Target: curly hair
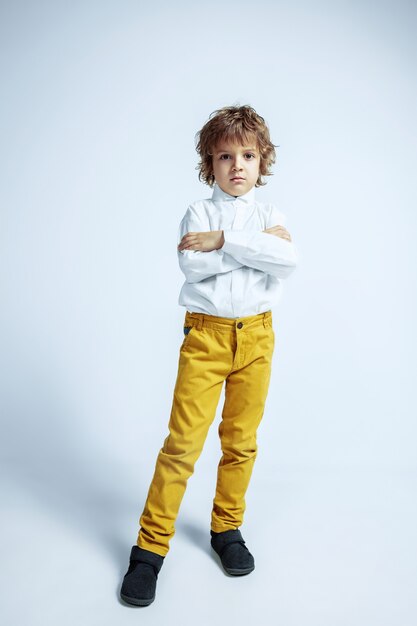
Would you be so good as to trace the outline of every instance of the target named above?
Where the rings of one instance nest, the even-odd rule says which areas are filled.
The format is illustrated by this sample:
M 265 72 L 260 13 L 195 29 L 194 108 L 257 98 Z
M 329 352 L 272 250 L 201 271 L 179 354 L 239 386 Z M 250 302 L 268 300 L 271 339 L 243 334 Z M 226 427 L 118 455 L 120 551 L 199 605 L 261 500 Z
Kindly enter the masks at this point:
M 275 162 L 276 154 L 274 145 L 271 141 L 268 127 L 264 119 L 249 105 L 230 106 L 219 109 L 210 114 L 209 118 L 201 130 L 196 133 L 196 151 L 200 156 L 200 160 L 197 166 L 199 180 L 212 187 L 215 182 L 212 163 L 212 152 L 215 146 L 221 141 L 229 141 L 243 145 L 255 137 L 260 154 L 260 161 L 259 176 L 255 185 L 257 187 L 266 185 L 261 176 L 268 176 L 272 175 L 270 168 Z

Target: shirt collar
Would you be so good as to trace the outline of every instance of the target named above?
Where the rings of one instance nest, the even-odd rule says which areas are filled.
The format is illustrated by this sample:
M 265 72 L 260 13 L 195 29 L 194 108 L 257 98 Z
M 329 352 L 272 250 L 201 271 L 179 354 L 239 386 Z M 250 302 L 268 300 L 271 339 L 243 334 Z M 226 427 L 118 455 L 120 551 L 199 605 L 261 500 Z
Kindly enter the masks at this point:
M 255 186 L 250 189 L 247 193 L 236 197 L 225 192 L 215 183 L 212 196 L 212 201 L 217 202 L 225 202 L 229 201 L 240 202 L 247 204 L 252 204 L 255 199 Z

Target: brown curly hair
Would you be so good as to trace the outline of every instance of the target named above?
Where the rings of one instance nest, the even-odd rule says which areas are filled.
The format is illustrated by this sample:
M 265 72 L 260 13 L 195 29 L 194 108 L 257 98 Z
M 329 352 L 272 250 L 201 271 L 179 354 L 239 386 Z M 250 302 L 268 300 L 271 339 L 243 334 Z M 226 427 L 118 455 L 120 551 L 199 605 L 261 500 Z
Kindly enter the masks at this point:
M 249 105 L 223 107 L 210 114 L 209 119 L 195 137 L 196 141 L 196 150 L 200 156 L 200 160 L 196 168 L 199 172 L 198 179 L 212 187 L 215 181 L 212 164 L 212 150 L 221 141 L 229 141 L 243 144 L 249 141 L 251 137 L 255 136 L 260 154 L 260 161 L 259 176 L 255 188 L 266 184 L 261 177 L 273 175 L 269 168 L 275 163 L 276 154 L 274 145 L 271 141 L 268 127 L 264 119 Z

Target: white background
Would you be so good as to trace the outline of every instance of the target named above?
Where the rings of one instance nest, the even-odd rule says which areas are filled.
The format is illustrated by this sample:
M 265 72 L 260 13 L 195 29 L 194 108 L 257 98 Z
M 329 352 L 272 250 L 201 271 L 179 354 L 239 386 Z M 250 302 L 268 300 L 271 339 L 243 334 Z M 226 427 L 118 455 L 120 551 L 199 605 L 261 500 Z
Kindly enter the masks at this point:
M 0 11 L 1 84 L 0 193 L 0 403 L 2 434 L 1 622 L 8 625 L 149 624 L 279 623 L 283 626 L 415 626 L 417 615 L 416 395 L 416 42 L 417 4 L 405 1 L 185 2 L 96 1 L 60 2 L 1 2 Z M 224 575 L 209 546 L 210 515 L 220 449 L 217 432 L 222 403 L 184 497 L 169 553 L 159 576 L 156 601 L 148 608 L 130 608 L 117 600 L 156 458 L 167 431 L 185 310 L 176 303 L 183 280 L 176 258 L 177 227 L 189 203 L 213 193 L 197 179 L 194 137 L 213 110 L 229 104 L 250 104 L 268 121 L 278 160 L 266 187 L 256 190 L 258 200 L 274 202 L 287 216 L 287 227 L 300 254 L 300 265 L 286 283 L 280 306 L 273 310 L 276 345 L 270 391 L 258 438 L 259 451 L 248 494 L 243 534 L 257 562 L 252 575 L 236 578 Z

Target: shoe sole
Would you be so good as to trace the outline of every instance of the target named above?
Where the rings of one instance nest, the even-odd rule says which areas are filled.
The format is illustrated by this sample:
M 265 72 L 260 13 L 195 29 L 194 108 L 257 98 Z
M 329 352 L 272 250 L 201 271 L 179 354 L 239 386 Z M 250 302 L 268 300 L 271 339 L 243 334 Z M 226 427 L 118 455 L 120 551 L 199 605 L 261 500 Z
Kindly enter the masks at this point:
M 125 594 L 120 594 L 120 596 L 126 603 L 131 604 L 137 606 L 147 606 L 151 604 L 155 599 L 155 595 L 154 597 L 150 599 L 146 599 L 134 598 L 123 595 Z
M 222 565 L 223 568 L 228 574 L 236 576 L 249 574 L 250 573 L 255 569 L 255 566 L 245 569 L 233 569 L 227 568 Z

